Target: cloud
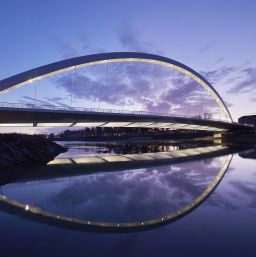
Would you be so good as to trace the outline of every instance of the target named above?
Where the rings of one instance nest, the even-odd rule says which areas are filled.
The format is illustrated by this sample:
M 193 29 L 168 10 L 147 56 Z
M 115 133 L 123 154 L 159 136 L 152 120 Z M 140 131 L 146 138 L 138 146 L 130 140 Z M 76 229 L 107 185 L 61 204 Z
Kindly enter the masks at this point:
M 241 196 L 245 197 L 248 203 L 248 206 L 255 209 L 256 207 L 256 199 L 255 201 L 256 190 L 254 187 L 254 183 L 250 182 L 242 181 L 235 180 L 237 181 L 231 181 L 230 183 L 235 189 L 239 194 Z
M 112 63 L 108 69 L 108 77 L 107 75 L 105 66 L 97 67 L 96 66 L 92 69 L 87 68 L 87 71 L 83 70 L 77 70 L 74 77 L 67 73 L 61 76 L 55 77 L 52 81 L 59 87 L 63 88 L 75 97 L 89 101 L 95 102 L 100 101 L 115 105 L 122 105 L 125 97 L 126 103 L 134 104 L 134 101 L 141 104 L 145 97 L 151 98 L 155 95 L 152 89 L 152 74 L 147 73 L 152 71 L 152 67 L 148 69 L 136 63 L 136 72 L 134 69 L 133 63 Z
M 203 54 L 213 49 L 213 48 L 216 43 L 217 42 L 214 41 L 210 42 L 204 45 L 199 51 L 202 55 Z
M 222 67 L 206 72 L 202 71 L 200 72 L 208 81 L 212 83 L 216 83 L 221 80 L 225 78 L 231 74 L 233 72 L 237 70 L 237 68 L 232 66 L 222 66 Z
M 118 36 L 120 37 L 118 38 L 121 45 L 123 47 L 128 50 L 141 52 L 145 51 L 144 46 L 143 48 L 143 43 L 139 41 L 134 31 L 130 28 L 129 28 L 125 30 L 120 30 Z
M 56 106 L 69 107 L 67 104 L 60 102 L 66 98 L 58 97 L 46 97 L 44 101 L 44 99 L 38 99 L 38 97 L 35 101 L 35 98 L 27 96 L 23 96 L 23 100 L 21 100 L 22 103 L 27 104 L 34 104 L 42 106 Z
M 83 33 L 79 33 L 75 42 L 74 44 L 71 40 L 71 42 L 66 42 L 63 40 L 58 38 L 54 40 L 55 43 L 57 48 L 60 52 L 62 56 L 62 58 L 66 59 L 84 55 L 89 54 L 101 53 L 106 52 L 106 50 L 102 48 L 98 48 L 93 45 L 91 45 L 88 36 Z
M 239 93 L 250 92 L 255 91 L 256 87 L 256 68 L 254 68 L 250 67 L 250 68 L 243 69 L 241 72 L 244 74 L 243 79 L 240 81 L 227 92 L 233 94 L 235 93 Z
M 205 112 L 212 112 L 212 111 L 216 112 L 215 108 L 218 109 L 216 103 L 211 97 L 198 83 L 191 79 L 184 76 L 178 76 L 180 77 L 171 79 L 172 86 L 169 88 L 165 94 L 161 96 L 161 106 L 164 103 L 168 103 L 167 107 L 170 106 L 171 112 L 175 111 L 180 113 L 178 114 L 193 115 L 201 114 Z
M 224 62 L 225 58 L 226 57 L 221 57 L 217 59 L 213 65 L 214 66 L 219 65 L 219 64 Z
M 158 92 L 155 92 L 154 85 L 154 80 L 152 67 L 155 67 L 152 64 L 148 66 L 145 64 L 136 63 L 136 80 L 133 81 L 132 72 L 133 68 L 133 64 L 128 64 L 125 68 L 120 65 L 111 65 L 110 78 L 111 82 L 111 86 L 106 86 L 105 74 L 105 70 L 101 70 L 97 79 L 95 75 L 88 74 L 81 72 L 77 72 L 77 77 L 73 80 L 67 76 L 60 77 L 55 80 L 56 84 L 61 87 L 78 99 L 82 99 L 91 102 L 100 102 L 117 106 L 117 109 L 124 105 L 128 109 L 132 106 L 138 105 L 148 111 L 159 111 L 163 112 L 176 111 L 184 111 L 181 114 L 187 113 L 189 109 L 196 114 L 202 111 L 202 105 L 205 111 L 209 111 L 210 108 L 201 103 L 202 99 L 214 104 L 207 94 L 201 94 L 201 86 L 197 87 L 196 82 L 192 81 L 188 83 L 182 79 L 172 82 L 177 86 L 172 88 L 167 88 L 165 93 L 161 88 L 161 85 L 157 88 Z M 158 51 L 158 47 L 151 42 L 141 39 L 141 34 L 137 31 L 129 24 L 125 24 L 120 26 L 116 33 L 117 39 L 122 49 L 126 51 L 151 52 L 158 54 L 163 54 Z M 92 50 L 89 43 L 88 37 L 83 34 L 79 35 L 80 46 L 75 49 L 67 44 L 60 42 L 60 47 L 65 54 L 71 56 L 80 55 L 81 49 L 88 51 Z M 203 74 L 211 81 L 218 82 L 236 69 L 233 67 L 222 66 L 223 67 L 204 73 Z M 200 51 L 205 52 L 213 48 L 216 42 L 208 42 Z M 166 71 L 162 70 L 157 67 L 159 73 L 162 73 L 159 80 L 166 80 Z M 216 65 L 223 62 L 224 58 L 220 58 L 216 61 Z
M 169 103 L 162 101 L 155 103 L 154 103 L 151 101 L 147 101 L 145 104 L 145 109 L 150 112 L 155 112 L 166 113 L 171 112 L 171 109 L 174 109 L 174 106 L 171 105 L 171 103 Z
M 158 67 L 157 70 L 153 64 L 144 64 L 122 63 L 111 63 L 108 68 L 109 72 L 108 77 L 106 71 L 106 66 L 96 67 L 92 69 L 88 68 L 76 71 L 75 76 L 73 76 L 68 73 L 54 78 L 53 82 L 59 87 L 63 88 L 77 99 L 86 100 L 88 106 L 92 103 L 99 103 L 100 108 L 107 108 L 135 110 L 142 110 L 152 112 L 174 113 L 188 115 L 196 115 L 208 112 L 213 114 L 217 112 L 219 116 L 218 106 L 208 93 L 196 81 L 177 71 L 167 71 Z M 47 99 L 57 103 L 57 98 L 53 99 Z M 103 107 L 103 103 L 108 105 Z M 156 77 L 153 76 L 156 72 Z
M 250 67 L 244 68 L 244 64 L 240 67 L 230 66 L 224 66 L 205 72 L 201 72 L 202 75 L 212 84 L 221 84 L 225 85 L 230 88 L 226 91 L 226 93 L 230 94 L 243 93 L 248 93 L 252 92 L 256 90 L 256 68 L 254 67 Z
M 84 33 L 80 33 L 78 36 L 79 42 L 80 40 L 81 48 L 81 49 L 85 50 L 89 51 L 87 50 L 90 50 L 91 47 L 89 41 L 88 37 Z
M 226 83 L 229 84 L 233 84 L 239 80 L 243 79 L 243 77 L 241 76 L 236 76 L 232 77 L 226 80 Z
M 36 99 L 35 101 L 35 98 L 27 96 L 23 96 L 23 100 L 20 101 L 26 104 L 33 104 L 48 105 L 52 105 L 49 101 L 40 99 Z
M 78 56 L 80 55 L 78 50 L 76 48 L 72 47 L 72 45 L 68 43 L 67 43 L 64 41 L 59 39 L 55 39 L 55 44 L 56 42 L 57 47 L 60 51 L 62 55 L 63 58 L 66 59 Z
M 47 100 L 52 102 L 61 101 L 65 99 L 64 97 L 46 97 Z
M 62 101 L 66 99 L 65 97 L 46 97 L 46 98 L 52 105 L 61 106 L 67 108 L 69 107 L 69 105 L 62 102 Z
M 129 24 L 123 24 L 117 29 L 116 34 L 117 39 L 122 49 L 126 51 L 147 52 L 158 54 L 163 54 L 155 44 L 149 41 L 141 40 L 139 36 L 140 34 Z M 87 35 L 83 33 L 79 33 L 77 36 L 77 40 L 76 45 L 69 42 L 68 43 L 60 39 L 55 39 L 55 42 L 58 48 L 65 59 L 83 55 L 88 54 L 100 53 L 107 52 L 106 48 L 92 46 L 89 39 Z
M 140 40 L 138 35 L 140 34 L 130 25 L 122 25 L 118 30 L 117 35 L 119 43 L 120 43 L 121 47 L 128 51 L 143 52 L 147 52 L 159 54 L 163 54 L 156 45 L 151 42 L 146 41 L 144 40 Z
M 225 101 L 226 106 L 229 107 L 229 108 L 234 106 L 234 104 L 229 102 L 230 101 Z
M 59 87 L 63 87 L 64 88 L 75 97 L 89 101 L 95 101 L 93 102 L 101 101 L 113 104 L 120 104 L 122 99 L 119 97 L 127 92 L 127 87 L 126 83 L 122 82 L 117 83 L 109 85 L 107 85 L 105 80 L 99 79 L 93 79 L 88 76 L 82 74 L 78 74 L 72 83 L 70 76 L 65 76 L 57 79 L 57 83 Z
M 189 203 L 204 191 L 212 181 L 220 168 L 222 163 L 218 159 L 210 159 L 203 161 L 184 163 L 159 167 L 150 167 L 146 169 L 134 170 L 130 171 L 126 170 L 117 172 L 111 172 L 92 175 L 85 175 L 78 177 L 74 177 L 67 183 L 52 193 L 49 193 L 49 199 L 46 200 L 54 208 L 60 209 L 65 212 L 70 211 L 70 206 L 67 205 L 67 199 L 72 199 L 72 207 L 74 215 L 82 215 L 83 219 L 112 221 L 115 222 L 148 219 L 164 215 L 176 210 Z
M 256 35 L 255 35 L 251 37 L 252 42 L 253 41 L 256 41 Z

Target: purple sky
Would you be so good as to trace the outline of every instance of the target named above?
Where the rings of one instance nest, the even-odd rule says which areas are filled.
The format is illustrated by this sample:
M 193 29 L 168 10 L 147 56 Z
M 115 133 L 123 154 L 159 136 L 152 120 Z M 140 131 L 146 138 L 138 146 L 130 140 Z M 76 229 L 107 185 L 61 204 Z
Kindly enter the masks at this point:
M 184 63 L 199 72 L 209 80 L 227 103 L 234 120 L 243 115 L 256 114 L 256 62 L 255 57 L 256 43 L 255 16 L 256 2 L 247 0 L 213 1 L 191 1 L 187 0 L 171 1 L 132 1 L 96 1 L 84 1 L 80 0 L 66 1 L 29 1 L 10 0 L 0 4 L 1 43 L 0 74 L 0 80 L 23 71 L 66 58 L 95 53 L 117 51 L 138 51 L 159 54 Z M 114 86 L 104 89 L 105 77 L 105 66 L 77 71 L 72 88 L 72 72 L 38 82 L 38 95 L 39 101 L 60 104 L 70 104 L 70 92 L 73 88 L 73 105 L 92 106 L 98 106 L 100 97 L 101 107 L 111 107 L 124 105 L 126 109 L 139 109 L 165 111 L 173 111 L 174 106 L 185 106 L 185 108 L 176 108 L 177 113 L 188 113 L 188 104 L 192 104 L 192 114 L 214 107 L 214 103 L 205 96 L 204 107 L 201 103 L 203 90 L 183 76 L 172 73 L 167 74 L 163 69 L 159 68 L 157 80 L 157 90 L 154 86 L 153 67 L 136 65 L 136 78 L 133 82 L 133 65 L 111 65 L 109 79 Z M 1 96 L 1 102 L 30 102 L 34 95 L 33 84 Z M 164 82 L 167 78 L 170 82 L 167 87 Z M 158 99 L 153 103 L 156 94 Z M 141 97 L 142 90 L 145 96 Z M 123 99 L 123 94 L 128 97 Z

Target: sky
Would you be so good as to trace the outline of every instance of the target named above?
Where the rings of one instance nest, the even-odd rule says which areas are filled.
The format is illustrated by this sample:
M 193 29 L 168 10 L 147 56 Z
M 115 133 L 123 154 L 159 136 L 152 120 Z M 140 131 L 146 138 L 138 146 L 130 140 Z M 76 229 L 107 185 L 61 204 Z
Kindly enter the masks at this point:
M 162 55 L 181 62 L 202 74 L 214 86 L 226 103 L 235 122 L 242 115 L 256 114 L 256 61 L 255 57 L 256 43 L 256 2 L 252 0 L 232 0 L 226 1 L 214 0 L 198 0 L 194 1 L 186 0 L 136 0 L 124 1 L 112 0 L 105 1 L 95 0 L 91 1 L 81 0 L 43 1 L 33 0 L 10 0 L 0 2 L 0 29 L 1 37 L 0 80 L 24 71 L 57 61 L 83 55 L 105 52 L 130 51 L 144 52 Z M 202 93 L 197 86 L 187 79 L 175 73 L 166 74 L 165 70 L 158 68 L 157 89 L 154 89 L 154 67 L 148 65 L 140 66 L 136 64 L 136 80 L 132 74 L 133 67 L 128 64 L 120 66 L 109 66 L 112 89 L 96 90 L 100 84 L 104 85 L 105 67 L 92 68 L 85 70 L 79 70 L 76 74 L 68 73 L 38 82 L 37 89 L 38 103 L 53 103 L 63 105 L 73 104 L 87 106 L 88 102 L 94 107 L 114 108 L 115 100 L 117 106 L 124 108 L 143 108 L 148 111 L 155 110 L 161 111 L 174 110 L 182 114 L 187 113 L 188 105 L 193 103 L 194 115 L 202 107 L 200 103 Z M 33 85 L 29 85 L 1 96 L 0 102 L 17 102 L 26 103 L 33 102 L 34 92 Z M 206 97 L 204 105 L 205 110 L 213 108 L 212 100 Z M 172 76 L 167 91 L 163 82 L 168 76 Z M 151 102 L 156 94 L 158 103 Z M 139 96 L 142 91 L 146 93 L 144 98 Z M 74 83 L 71 76 L 75 76 Z M 191 96 L 184 97 L 185 93 Z M 97 70 L 97 80 L 95 74 Z

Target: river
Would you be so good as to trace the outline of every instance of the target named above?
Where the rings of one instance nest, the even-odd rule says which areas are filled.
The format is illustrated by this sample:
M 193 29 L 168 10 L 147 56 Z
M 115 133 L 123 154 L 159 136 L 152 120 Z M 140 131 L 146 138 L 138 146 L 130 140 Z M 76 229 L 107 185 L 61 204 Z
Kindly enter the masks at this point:
M 68 148 L 67 152 L 60 155 L 46 166 L 35 169 L 18 179 L 0 186 L 0 194 L 11 201 L 15 201 L 15 207 L 12 206 L 13 202 L 0 205 L 1 247 L 1 256 L 151 256 L 255 256 L 256 250 L 256 167 L 255 150 L 228 152 L 207 143 L 197 142 L 159 141 L 157 142 L 86 142 L 57 142 Z M 121 229 L 123 224 L 130 224 L 135 228 Z M 148 221 L 152 221 L 153 225 L 148 226 Z M 38 211 L 42 217 L 38 219 Z M 18 208 L 17 203 L 21 204 Z

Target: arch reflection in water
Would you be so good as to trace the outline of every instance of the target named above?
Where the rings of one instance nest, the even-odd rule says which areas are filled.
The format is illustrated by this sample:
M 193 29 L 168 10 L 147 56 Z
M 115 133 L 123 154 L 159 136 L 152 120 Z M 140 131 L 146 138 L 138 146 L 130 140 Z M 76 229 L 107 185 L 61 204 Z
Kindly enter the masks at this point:
M 66 227 L 82 229 L 108 229 L 117 231 L 121 230 L 138 229 L 143 229 L 149 227 L 156 226 L 176 220 L 188 213 L 205 200 L 218 184 L 224 175 L 232 159 L 232 154 L 228 156 L 194 162 L 190 162 L 186 164 L 182 163 L 170 166 L 165 164 L 156 168 L 151 168 L 132 170 L 126 170 L 107 173 L 99 172 L 101 173 L 86 175 L 81 175 L 72 180 L 70 176 L 63 179 L 47 180 L 33 180 L 28 187 L 28 182 L 18 182 L 1 187 L 4 195 L 0 196 L 2 206 L 8 207 L 20 215 L 29 217 L 36 220 L 61 226 Z M 72 206 L 71 199 L 80 208 L 74 208 L 72 213 L 72 208 L 63 208 L 63 199 L 66 206 Z M 122 210 L 131 205 L 130 212 L 125 216 Z M 176 181 L 176 188 L 185 188 L 186 190 L 175 191 L 173 181 Z M 167 205 L 177 200 L 172 209 Z M 36 206 L 32 204 L 36 197 L 37 202 Z M 77 188 L 76 192 L 68 189 L 70 188 Z M 80 204 L 85 199 L 87 200 L 85 205 Z M 56 188 L 62 189 L 56 193 Z M 82 187 L 85 191 L 79 192 Z M 201 164 L 202 166 L 201 172 L 199 170 Z M 191 171 L 188 167 L 194 167 Z M 133 221 L 128 221 L 130 217 Z M 107 190 L 101 187 L 109 188 Z M 67 197 L 72 195 L 76 197 Z M 43 197 L 45 193 L 47 197 Z M 112 202 L 108 201 L 112 198 Z M 123 202 L 125 206 L 121 206 Z M 112 204 L 112 208 L 108 207 Z M 91 197 L 97 195 L 98 197 Z M 60 205 L 62 210 L 59 209 Z

